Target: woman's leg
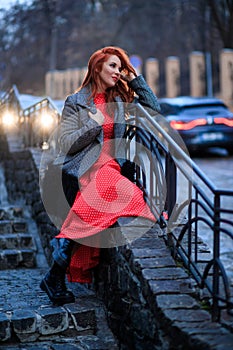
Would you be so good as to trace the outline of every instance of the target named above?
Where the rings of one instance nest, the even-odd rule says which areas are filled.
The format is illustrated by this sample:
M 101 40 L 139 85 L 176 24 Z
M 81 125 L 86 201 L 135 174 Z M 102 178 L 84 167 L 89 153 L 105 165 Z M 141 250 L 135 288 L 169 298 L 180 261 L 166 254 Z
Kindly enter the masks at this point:
M 65 238 L 57 239 L 59 238 L 54 238 L 51 243 L 53 247 L 53 256 L 54 262 L 50 270 L 43 279 L 40 285 L 41 289 L 46 292 L 49 298 L 54 304 L 61 305 L 74 302 L 75 298 L 72 292 L 67 289 L 65 281 L 67 268 L 69 265 L 72 251 L 74 243 L 73 241 Z

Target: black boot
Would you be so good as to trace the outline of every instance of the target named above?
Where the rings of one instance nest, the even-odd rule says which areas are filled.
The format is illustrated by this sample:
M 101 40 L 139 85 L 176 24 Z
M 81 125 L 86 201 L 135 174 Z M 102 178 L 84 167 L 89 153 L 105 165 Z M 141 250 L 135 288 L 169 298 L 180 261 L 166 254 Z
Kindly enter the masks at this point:
M 72 292 L 67 289 L 65 281 L 65 270 L 63 269 L 55 262 L 52 267 L 51 269 L 46 275 L 42 281 L 40 285 L 41 289 L 46 292 L 49 298 L 54 304 L 61 305 L 68 303 L 72 303 L 76 300 Z

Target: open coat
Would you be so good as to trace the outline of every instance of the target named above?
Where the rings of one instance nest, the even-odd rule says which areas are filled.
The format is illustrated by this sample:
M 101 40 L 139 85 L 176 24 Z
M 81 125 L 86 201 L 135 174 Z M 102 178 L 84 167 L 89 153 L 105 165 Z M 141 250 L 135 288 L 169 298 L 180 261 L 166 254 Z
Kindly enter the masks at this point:
M 62 163 L 74 154 L 78 153 L 77 166 L 77 175 L 79 179 L 93 165 L 100 155 L 103 143 L 103 132 L 102 127 L 88 115 L 88 112 L 97 113 L 96 107 L 92 98 L 90 99 L 91 92 L 90 87 L 84 87 L 78 92 L 67 97 L 63 110 L 59 132 L 59 141 L 60 151 L 59 155 L 55 161 L 55 164 Z M 117 108 L 115 109 L 114 122 L 115 157 L 121 167 L 125 160 L 125 133 L 126 129 L 125 110 L 126 103 L 123 103 L 119 96 L 115 101 Z M 145 81 L 142 75 L 139 75 L 128 84 L 135 92 L 137 96 L 132 103 L 139 103 L 155 111 L 159 112 L 160 108 L 156 97 Z

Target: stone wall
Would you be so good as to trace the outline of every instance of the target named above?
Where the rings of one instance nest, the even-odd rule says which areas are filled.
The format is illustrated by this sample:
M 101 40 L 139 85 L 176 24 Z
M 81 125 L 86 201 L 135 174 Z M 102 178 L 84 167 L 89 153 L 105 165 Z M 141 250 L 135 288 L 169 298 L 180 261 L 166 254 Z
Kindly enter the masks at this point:
M 39 186 L 39 179 L 38 164 L 36 160 L 36 156 L 40 156 L 41 151 L 25 150 L 21 150 L 16 152 L 10 153 L 5 158 L 4 163 L 6 182 L 7 189 L 8 191 L 9 201 L 13 203 L 18 203 L 30 206 L 32 215 L 38 226 L 42 245 L 48 263 L 51 263 L 51 252 L 50 241 L 58 232 L 57 228 L 54 226 L 46 212 L 42 201 Z
M 156 226 L 130 246 L 102 250 L 101 262 L 96 274 L 96 289 L 99 297 L 104 300 L 107 307 L 110 327 L 117 336 L 122 345 L 122 349 L 148 349 L 152 350 L 159 349 L 214 349 L 218 342 L 217 337 L 213 337 L 213 331 L 219 334 L 221 333 L 221 326 L 216 323 L 212 323 L 210 313 L 202 309 L 198 300 L 194 282 L 188 275 L 183 268 L 178 266 L 172 257 L 159 228 Z M 204 337 L 202 331 L 206 332 Z
M 230 349 L 233 344 L 233 335 L 219 324 L 212 322 L 210 313 L 202 308 L 202 304 L 199 301 L 195 283 L 184 269 L 172 257 L 166 241 L 166 237 L 160 229 L 156 226 L 130 245 L 115 248 L 101 249 L 101 261 L 95 272 L 94 285 L 98 295 L 105 303 L 110 326 L 121 343 L 120 350 L 149 350 L 196 349 L 200 350 L 217 349 Z M 24 201 L 26 205 L 31 206 L 33 216 L 38 225 L 42 244 L 49 264 L 51 260 L 50 239 L 57 233 L 57 229 L 52 224 L 44 209 L 40 196 L 38 176 L 38 170 L 40 155 L 40 150 L 20 150 L 16 152 L 5 154 L 5 171 L 10 200 L 15 201 Z

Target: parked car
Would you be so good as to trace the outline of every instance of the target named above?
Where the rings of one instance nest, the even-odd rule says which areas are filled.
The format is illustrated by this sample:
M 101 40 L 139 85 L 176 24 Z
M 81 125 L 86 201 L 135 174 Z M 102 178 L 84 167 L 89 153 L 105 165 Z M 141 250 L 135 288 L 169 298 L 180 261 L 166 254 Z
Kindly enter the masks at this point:
M 225 148 L 232 156 L 233 152 L 233 114 L 221 100 L 216 98 L 202 97 L 178 97 L 174 98 L 163 98 L 159 100 L 161 108 L 161 114 L 167 118 L 172 128 L 178 131 L 187 147 L 189 151 L 204 150 L 211 147 L 218 147 Z

